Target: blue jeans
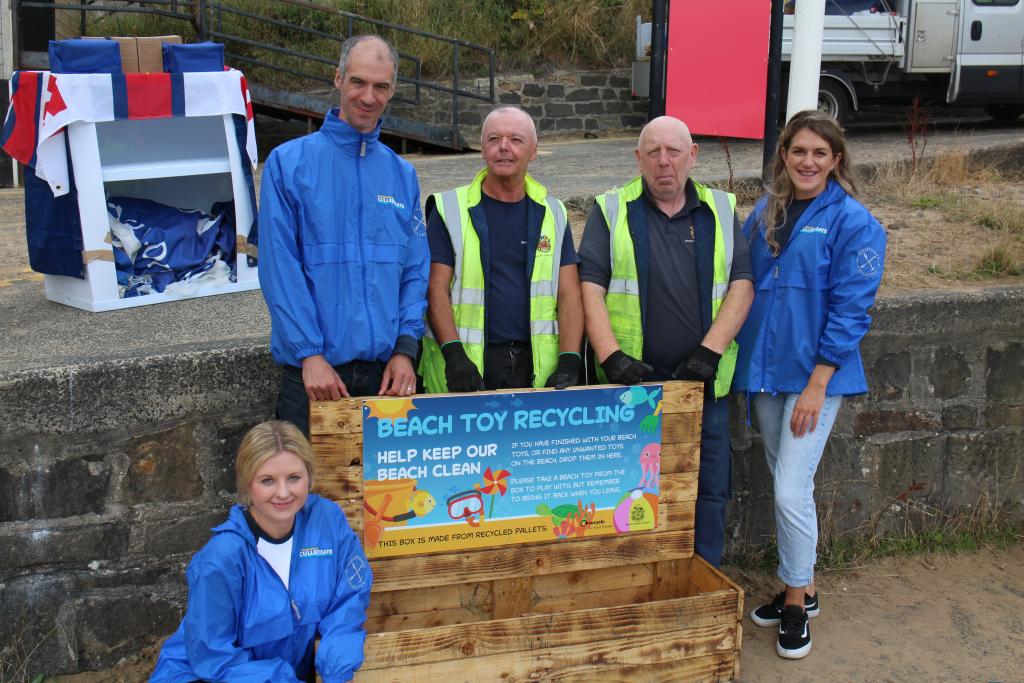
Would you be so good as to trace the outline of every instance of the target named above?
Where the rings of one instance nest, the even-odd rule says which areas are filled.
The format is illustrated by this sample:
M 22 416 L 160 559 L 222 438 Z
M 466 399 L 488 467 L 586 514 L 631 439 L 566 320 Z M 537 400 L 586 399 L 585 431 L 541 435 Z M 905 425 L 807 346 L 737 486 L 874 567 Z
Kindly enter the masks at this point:
M 729 405 L 726 396 L 716 400 L 708 391 L 705 395 L 701 436 L 700 466 L 695 514 L 695 530 L 694 551 L 715 567 L 720 565 L 724 548 L 726 509 L 732 493 L 732 466 L 729 427 Z
M 787 586 L 800 587 L 809 585 L 813 579 L 818 533 L 816 507 L 813 495 L 815 473 L 842 401 L 842 396 L 826 396 L 815 429 L 798 439 L 794 436 L 789 425 L 798 394 L 776 394 L 759 393 L 751 396 L 751 404 L 762 437 L 767 464 L 773 478 L 775 513 L 779 561 L 778 576 Z
M 276 419 L 289 421 L 299 428 L 308 439 L 309 435 L 309 401 L 302 378 L 302 368 L 287 365 L 283 365 L 275 415 Z M 367 396 L 376 396 L 380 388 L 385 364 L 378 361 L 353 361 L 345 364 L 333 366 L 352 397 Z

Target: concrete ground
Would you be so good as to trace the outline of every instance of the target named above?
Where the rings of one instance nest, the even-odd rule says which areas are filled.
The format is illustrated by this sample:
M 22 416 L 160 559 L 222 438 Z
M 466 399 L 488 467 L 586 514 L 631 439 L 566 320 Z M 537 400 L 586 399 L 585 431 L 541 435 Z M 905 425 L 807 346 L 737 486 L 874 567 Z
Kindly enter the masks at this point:
M 259 291 L 209 297 L 103 313 L 90 313 L 45 300 L 42 277 L 28 269 L 24 237 L 23 195 L 19 189 L 1 189 L 0 194 L 0 333 L 6 341 L 0 348 L 0 380 L 25 371 L 207 349 L 266 343 L 269 337 L 269 318 Z M 620 183 L 635 174 L 635 136 L 543 142 L 530 172 L 556 196 L 581 202 Z M 943 122 L 926 137 L 928 155 L 954 150 L 996 150 L 1024 142 L 1024 120 L 998 125 L 982 118 Z M 724 187 L 729 178 L 756 178 L 761 174 L 762 142 L 702 138 L 695 177 Z M 883 121 L 854 126 L 850 132 L 854 163 L 877 163 L 907 158 L 909 149 L 900 125 Z M 423 196 L 468 182 L 482 165 L 478 155 L 408 156 L 419 172 Z

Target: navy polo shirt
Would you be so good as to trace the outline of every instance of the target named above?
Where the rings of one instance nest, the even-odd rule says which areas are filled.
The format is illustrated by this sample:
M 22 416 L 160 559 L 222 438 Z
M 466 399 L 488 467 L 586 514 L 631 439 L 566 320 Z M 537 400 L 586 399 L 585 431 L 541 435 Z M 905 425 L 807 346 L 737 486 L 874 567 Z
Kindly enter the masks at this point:
M 529 312 L 529 291 L 530 275 L 527 271 L 528 260 L 527 227 L 529 203 L 533 201 L 527 197 L 515 202 L 503 202 L 481 192 L 481 205 L 486 219 L 490 248 L 488 254 L 489 264 L 484 264 L 484 271 L 490 275 L 485 285 L 486 327 L 485 333 L 488 344 L 515 341 L 526 342 L 530 341 Z M 447 227 L 436 209 L 428 218 L 427 233 L 432 262 L 454 267 L 455 257 Z M 568 221 L 565 223 L 560 266 L 579 264 L 579 259 L 574 246 Z

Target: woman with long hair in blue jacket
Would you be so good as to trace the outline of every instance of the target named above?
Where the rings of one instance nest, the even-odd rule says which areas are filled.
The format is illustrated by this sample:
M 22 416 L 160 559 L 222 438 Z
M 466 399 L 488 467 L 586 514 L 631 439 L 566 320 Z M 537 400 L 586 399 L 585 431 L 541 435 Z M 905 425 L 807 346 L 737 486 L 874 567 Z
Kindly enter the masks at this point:
M 871 322 L 869 312 L 882 276 L 886 237 L 883 227 L 856 198 L 844 132 L 834 119 L 815 110 L 795 114 L 780 135 L 778 152 L 772 164 L 769 189 L 745 223 L 756 292 L 748 318 L 737 338 L 739 350 L 733 390 L 746 392 L 763 441 L 766 460 L 773 479 L 779 565 L 777 573 L 785 587 L 771 602 L 755 609 L 750 617 L 759 626 L 779 626 L 777 653 L 784 658 L 801 659 L 811 651 L 809 620 L 821 611 L 814 580 L 818 528 L 812 481 L 843 397 L 867 392 L 859 345 Z
M 242 439 L 236 461 L 236 482 L 239 504 L 232 507 L 226 522 L 213 529 L 213 538 L 192 558 L 186 573 L 189 591 L 187 609 L 179 629 L 164 643 L 150 683 L 191 683 L 195 681 L 243 683 L 293 683 L 315 681 L 317 671 L 325 683 L 350 681 L 363 660 L 364 624 L 371 583 L 370 570 L 359 541 L 337 504 L 311 493 L 315 468 L 311 446 L 301 432 L 289 422 L 270 421 L 254 426 Z M 314 659 L 314 637 L 321 636 Z

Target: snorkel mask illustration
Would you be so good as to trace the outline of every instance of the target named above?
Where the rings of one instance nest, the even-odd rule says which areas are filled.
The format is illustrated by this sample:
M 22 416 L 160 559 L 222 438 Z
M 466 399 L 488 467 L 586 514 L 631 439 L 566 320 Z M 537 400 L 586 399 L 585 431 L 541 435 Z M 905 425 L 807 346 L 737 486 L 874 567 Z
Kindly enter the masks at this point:
M 447 500 L 447 507 L 450 518 L 454 520 L 465 519 L 470 526 L 477 527 L 483 520 L 483 503 L 482 494 L 477 490 L 467 490 L 450 496 Z

